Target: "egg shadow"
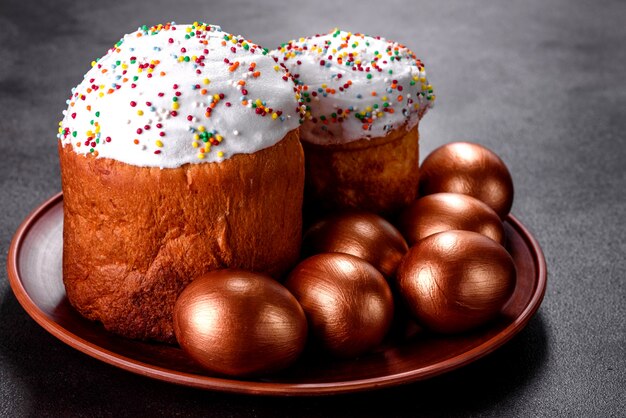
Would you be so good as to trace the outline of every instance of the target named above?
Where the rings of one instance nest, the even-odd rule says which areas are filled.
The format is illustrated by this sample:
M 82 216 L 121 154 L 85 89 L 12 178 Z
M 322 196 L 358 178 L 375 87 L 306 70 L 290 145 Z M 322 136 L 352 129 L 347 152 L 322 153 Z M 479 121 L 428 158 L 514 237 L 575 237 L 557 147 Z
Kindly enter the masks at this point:
M 390 388 L 359 393 L 330 396 L 308 397 L 288 397 L 254 396 L 214 392 L 174 385 L 130 373 L 94 359 L 67 346 L 49 334 L 33 321 L 21 307 L 11 292 L 7 288 L 0 305 L 0 331 L 4 338 L 0 345 L 0 356 L 3 360 L 3 368 L 20 384 L 13 390 L 22 398 L 25 411 L 16 411 L 17 415 L 36 416 L 55 410 L 64 416 L 103 415 L 128 416 L 160 416 L 168 412 L 183 416 L 195 415 L 230 416 L 323 416 L 327 417 L 364 416 L 473 415 L 500 406 L 516 394 L 528 389 L 542 372 L 548 355 L 549 342 L 545 323 L 540 312 L 534 316 L 525 329 L 503 346 L 486 357 L 455 371 L 428 380 Z

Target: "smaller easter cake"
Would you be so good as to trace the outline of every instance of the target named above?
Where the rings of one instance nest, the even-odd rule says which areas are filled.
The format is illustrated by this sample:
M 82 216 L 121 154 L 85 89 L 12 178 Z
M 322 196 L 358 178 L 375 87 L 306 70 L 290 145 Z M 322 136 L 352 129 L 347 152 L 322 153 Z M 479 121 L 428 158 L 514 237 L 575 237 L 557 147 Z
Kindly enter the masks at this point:
M 383 39 L 334 29 L 331 33 L 292 40 L 271 52 L 277 61 L 291 72 L 300 90 L 306 109 L 301 135 L 305 149 L 306 171 L 305 201 L 320 208 L 331 209 L 362 209 L 382 213 L 393 213 L 415 199 L 418 189 L 419 171 L 418 125 L 420 120 L 436 99 L 426 77 L 424 66 L 411 50 L 403 45 Z

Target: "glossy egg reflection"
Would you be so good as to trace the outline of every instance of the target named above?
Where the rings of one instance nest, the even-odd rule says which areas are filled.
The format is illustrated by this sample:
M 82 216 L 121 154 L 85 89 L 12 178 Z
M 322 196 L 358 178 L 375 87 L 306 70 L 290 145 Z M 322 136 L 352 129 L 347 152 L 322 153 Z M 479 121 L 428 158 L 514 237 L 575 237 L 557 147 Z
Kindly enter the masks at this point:
M 402 261 L 397 272 L 397 282 L 400 292 L 408 307 L 418 322 L 435 332 L 454 333 L 466 331 L 484 324 L 497 316 L 514 291 L 516 279 L 516 273 L 513 260 L 504 248 L 494 241 L 478 233 L 466 231 L 447 231 L 432 235 L 422 240 L 412 247 Z
M 239 270 L 222 270 L 209 273 L 195 280 L 185 288 L 177 300 L 174 310 L 174 329 L 179 344 L 191 357 L 208 370 L 225 375 L 239 376 L 269 373 L 286 367 L 295 361 L 303 350 L 307 335 L 307 322 L 302 308 L 285 287 L 271 278 L 260 274 Z
M 364 212 L 349 212 L 328 217 L 316 223 L 305 233 L 303 243 L 303 254 L 308 255 L 333 252 L 350 254 L 365 260 L 381 272 L 386 277 L 392 277 L 402 257 L 408 249 L 406 242 L 398 230 L 386 220 L 376 214 Z
M 501 244 L 504 242 L 504 230 L 502 222 L 497 213 L 482 201 L 467 195 L 452 193 L 437 193 L 422 197 L 407 207 L 399 217 L 398 226 L 410 246 L 429 235 L 449 230 L 466 230 L 480 233 L 492 239 Z
M 511 209 L 514 192 L 512 179 L 508 169 L 502 160 L 490 150 L 480 145 L 467 142 L 456 142 L 444 145 L 436 149 L 425 159 L 420 168 L 420 196 L 442 192 L 458 193 L 470 195 L 484 202 L 497 212 L 503 220 Z
M 348 254 L 338 253 L 326 253 L 313 256 L 303 261 L 291 272 L 285 284 L 288 289 L 292 292 L 304 309 L 314 342 L 332 355 L 340 357 L 354 357 L 375 347 L 380 344 L 390 327 L 394 309 L 392 294 L 388 284 L 380 272 L 364 260 Z

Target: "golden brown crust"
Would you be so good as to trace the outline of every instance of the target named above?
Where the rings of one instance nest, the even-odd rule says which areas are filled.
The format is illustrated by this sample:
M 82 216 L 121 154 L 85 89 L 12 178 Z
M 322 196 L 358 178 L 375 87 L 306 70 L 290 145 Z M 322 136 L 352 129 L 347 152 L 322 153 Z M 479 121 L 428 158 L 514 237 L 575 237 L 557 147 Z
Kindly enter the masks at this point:
M 225 267 L 235 267 L 267 273 L 277 278 L 294 265 L 299 256 L 302 222 L 302 200 L 304 179 L 303 154 L 297 131 L 292 131 L 278 144 L 253 154 L 237 155 L 221 163 L 188 164 L 174 169 L 137 167 L 109 159 L 88 157 L 76 154 L 69 146 L 59 148 L 64 199 L 64 220 L 63 275 L 68 297 L 73 306 L 89 319 L 101 321 L 108 330 L 128 337 L 174 342 L 172 311 L 177 296 L 191 280 L 209 271 Z
M 305 202 L 307 207 L 314 207 L 318 210 L 357 209 L 386 214 L 393 214 L 413 201 L 417 196 L 419 177 L 419 150 L 418 143 L 419 137 L 417 127 L 407 131 L 404 126 L 390 132 L 387 136 L 371 139 L 363 139 L 345 144 L 322 146 L 304 142 L 306 170 Z

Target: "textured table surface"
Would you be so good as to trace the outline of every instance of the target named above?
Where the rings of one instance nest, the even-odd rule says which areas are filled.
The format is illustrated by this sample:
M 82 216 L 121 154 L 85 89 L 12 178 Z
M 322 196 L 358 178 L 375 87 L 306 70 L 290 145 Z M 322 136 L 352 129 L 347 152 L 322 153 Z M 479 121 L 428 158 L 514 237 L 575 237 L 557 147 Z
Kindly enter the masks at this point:
M 472 1 L 420 2 L 387 0 L 383 2 L 313 1 L 305 2 L 199 1 L 68 1 L 0 0 L 0 350 L 0 416 L 269 416 L 623 416 L 626 406 L 626 223 L 626 3 L 619 1 L 516 0 L 505 2 Z M 492 148 L 509 166 L 517 188 L 513 212 L 533 233 L 544 249 L 548 267 L 548 286 L 544 302 L 525 330 L 495 353 L 463 369 L 427 381 L 368 393 L 316 398 L 267 398 L 209 392 L 176 386 L 134 375 L 85 356 L 52 337 L 32 320 L 19 305 L 7 282 L 5 261 L 11 237 L 24 217 L 38 204 L 60 190 L 55 132 L 71 87 L 77 84 L 93 59 L 102 55 L 121 35 L 141 25 L 174 20 L 181 23 L 199 20 L 219 24 L 227 31 L 241 34 L 271 48 L 288 39 L 337 27 L 384 36 L 410 45 L 424 61 L 439 101 L 420 126 L 423 156 L 440 144 L 456 140 L 473 140 Z

